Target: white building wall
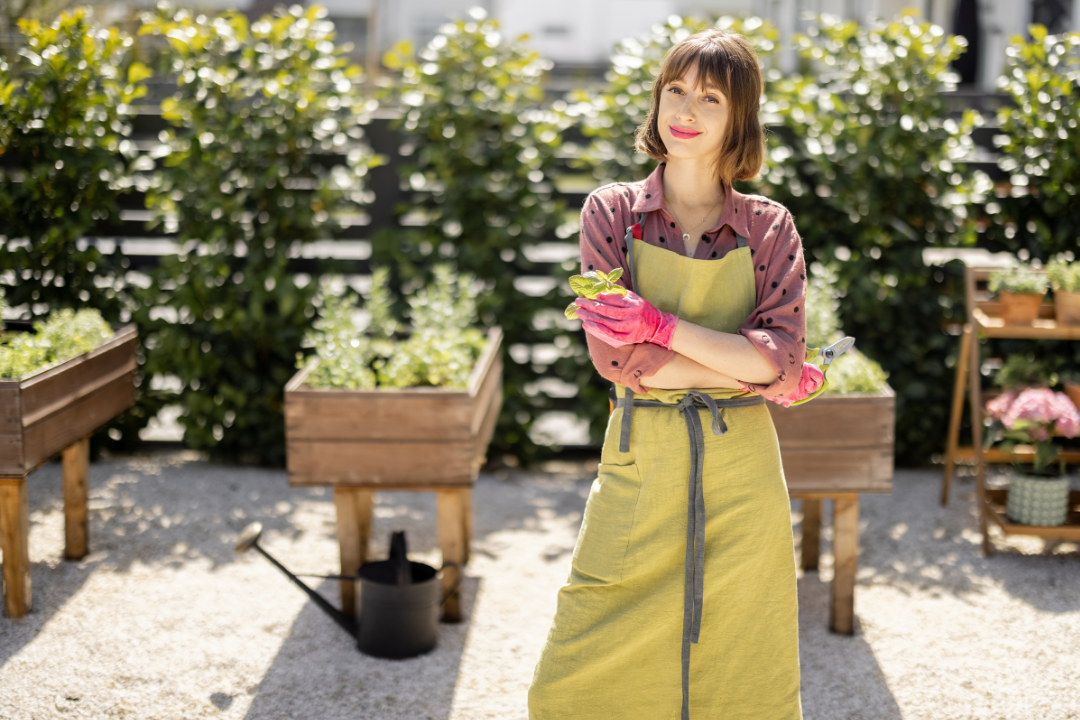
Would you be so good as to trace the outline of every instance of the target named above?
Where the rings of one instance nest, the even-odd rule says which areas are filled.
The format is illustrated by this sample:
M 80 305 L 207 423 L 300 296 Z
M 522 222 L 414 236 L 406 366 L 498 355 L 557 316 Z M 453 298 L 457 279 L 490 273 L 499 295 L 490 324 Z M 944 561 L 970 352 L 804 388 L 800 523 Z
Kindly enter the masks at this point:
M 648 32 L 652 25 L 662 22 L 677 9 L 671 0 L 546 0 L 542 3 L 535 0 L 498 0 L 494 10 L 507 35 L 529 34 L 531 43 L 545 56 L 557 62 L 572 64 L 589 64 L 605 62 L 617 42 L 624 38 Z

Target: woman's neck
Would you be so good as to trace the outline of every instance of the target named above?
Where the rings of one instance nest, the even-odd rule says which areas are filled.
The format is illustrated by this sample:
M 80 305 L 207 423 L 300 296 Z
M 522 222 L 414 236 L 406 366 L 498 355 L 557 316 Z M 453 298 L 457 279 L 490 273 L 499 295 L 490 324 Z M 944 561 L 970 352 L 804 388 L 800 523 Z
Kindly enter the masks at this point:
M 666 163 L 662 179 L 663 194 L 666 203 L 685 210 L 703 209 L 713 207 L 720 203 L 721 209 L 725 198 L 721 182 L 717 177 L 711 163 L 702 158 L 687 159 L 669 158 Z

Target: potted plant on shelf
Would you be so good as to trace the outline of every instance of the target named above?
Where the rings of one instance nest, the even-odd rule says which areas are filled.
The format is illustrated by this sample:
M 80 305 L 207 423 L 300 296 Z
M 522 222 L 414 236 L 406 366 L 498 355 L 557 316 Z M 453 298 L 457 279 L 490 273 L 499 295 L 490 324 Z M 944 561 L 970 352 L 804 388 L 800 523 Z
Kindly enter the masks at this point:
M 1080 434 L 1080 413 L 1069 398 L 1046 387 L 1030 387 L 1020 390 L 1008 390 L 988 402 L 986 407 L 992 421 L 986 436 L 987 447 L 998 442 L 1002 450 L 1013 455 L 1013 471 L 1010 478 L 1006 512 L 1013 521 L 1027 525 L 1051 526 L 1064 524 L 1068 513 L 1070 482 L 1053 441 L 1055 435 L 1072 438 Z M 1028 468 L 1017 460 L 1016 447 L 1021 444 L 1035 446 L 1033 461 Z
M 1021 264 L 1012 268 L 993 272 L 989 278 L 989 290 L 998 294 L 1001 305 L 1003 320 L 1008 325 L 1026 325 L 1038 318 L 1040 306 L 1048 288 L 1048 280 L 1046 274 L 1028 265 Z
M 1056 259 L 1050 262 L 1047 269 L 1049 282 L 1054 292 L 1055 313 L 1057 322 L 1063 325 L 1080 325 L 1080 262 L 1072 262 Z

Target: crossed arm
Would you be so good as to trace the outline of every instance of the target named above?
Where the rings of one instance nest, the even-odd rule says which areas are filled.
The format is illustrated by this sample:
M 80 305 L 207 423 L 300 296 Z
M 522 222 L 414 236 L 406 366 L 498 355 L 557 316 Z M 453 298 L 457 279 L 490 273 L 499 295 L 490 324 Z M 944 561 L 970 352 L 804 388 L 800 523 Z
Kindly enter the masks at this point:
M 670 348 L 678 354 L 652 375 L 641 377 L 641 385 L 665 389 L 702 388 L 741 388 L 744 383 L 769 384 L 777 379 L 776 373 L 752 343 L 742 335 L 714 331 L 682 320 L 676 326 Z

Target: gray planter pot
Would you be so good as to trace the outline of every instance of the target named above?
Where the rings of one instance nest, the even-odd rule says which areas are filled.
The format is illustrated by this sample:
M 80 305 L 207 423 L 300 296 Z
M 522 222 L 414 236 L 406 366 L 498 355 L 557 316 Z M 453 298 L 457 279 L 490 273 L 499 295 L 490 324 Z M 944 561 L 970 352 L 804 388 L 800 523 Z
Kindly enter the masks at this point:
M 1070 485 L 1068 476 L 1052 479 L 1019 473 L 1014 471 L 1010 477 L 1007 507 L 1007 515 L 1014 521 L 1025 525 L 1044 526 L 1055 526 L 1063 524 L 1067 516 Z

